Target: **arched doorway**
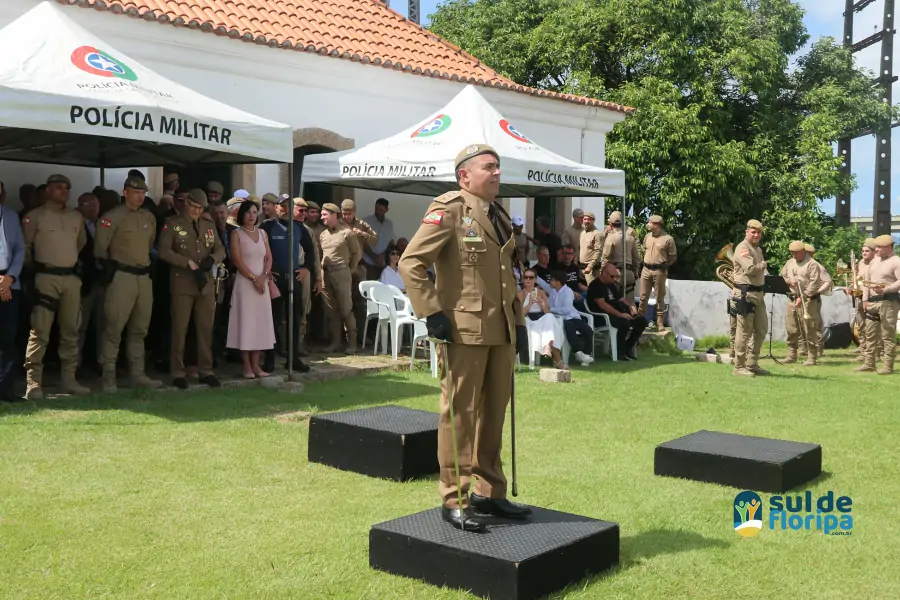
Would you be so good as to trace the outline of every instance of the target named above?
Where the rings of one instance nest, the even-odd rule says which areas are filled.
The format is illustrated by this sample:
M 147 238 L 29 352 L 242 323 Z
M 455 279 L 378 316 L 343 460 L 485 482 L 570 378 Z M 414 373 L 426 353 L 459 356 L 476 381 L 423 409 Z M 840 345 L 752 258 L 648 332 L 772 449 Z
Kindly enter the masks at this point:
M 305 198 L 310 194 L 309 199 L 319 203 L 339 201 L 344 198 L 354 198 L 353 189 L 319 184 L 307 184 L 301 191 L 303 157 L 310 155 L 353 149 L 355 143 L 353 139 L 343 137 L 336 133 L 325 129 L 317 128 L 305 128 L 293 131 L 294 158 L 293 171 L 289 171 L 289 165 L 282 165 L 280 171 L 280 189 L 289 189 L 288 178 L 290 173 L 293 183 L 290 193 L 294 196 L 301 195 Z
M 322 204 L 335 201 L 334 195 L 335 191 L 334 186 L 318 183 L 309 183 L 303 184 L 301 190 L 301 175 L 305 156 L 334 152 L 336 150 L 319 144 L 313 144 L 300 147 L 294 149 L 293 176 L 294 188 L 293 192 L 303 197 L 308 201 L 312 201 L 317 203 L 321 206 Z

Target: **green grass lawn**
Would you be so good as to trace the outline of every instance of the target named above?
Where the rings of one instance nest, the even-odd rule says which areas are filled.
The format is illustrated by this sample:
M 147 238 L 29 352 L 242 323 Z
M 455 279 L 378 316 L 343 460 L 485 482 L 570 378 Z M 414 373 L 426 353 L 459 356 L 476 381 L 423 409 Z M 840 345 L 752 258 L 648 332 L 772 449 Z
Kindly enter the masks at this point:
M 772 378 L 732 377 L 731 367 L 660 356 L 617 365 L 602 360 L 586 372 L 575 367 L 573 384 L 544 384 L 533 371 L 518 376 L 519 502 L 617 522 L 622 530 L 620 567 L 564 591 L 555 598 L 712 599 L 721 598 L 900 599 L 900 575 L 895 556 L 900 490 L 897 462 L 900 401 L 896 392 L 900 376 L 853 375 L 851 357 L 831 351 L 822 367 L 774 366 Z M 308 423 L 301 417 L 275 417 L 293 411 L 333 411 L 389 403 L 436 411 L 438 385 L 426 373 L 394 373 L 309 385 L 301 396 L 259 389 L 185 394 L 138 394 L 49 401 L 36 406 L 0 406 L 0 597 L 7 599 L 222 599 L 327 598 L 379 600 L 392 598 L 459 599 L 472 596 L 369 570 L 367 544 L 370 525 L 439 505 L 435 478 L 401 484 L 372 479 L 306 462 Z M 732 529 L 732 502 L 737 489 L 653 476 L 653 449 L 659 443 L 704 428 L 823 444 L 824 475 L 807 489 L 852 496 L 855 526 L 850 537 L 765 529 L 754 539 L 739 538 Z M 509 476 L 509 440 L 504 456 Z

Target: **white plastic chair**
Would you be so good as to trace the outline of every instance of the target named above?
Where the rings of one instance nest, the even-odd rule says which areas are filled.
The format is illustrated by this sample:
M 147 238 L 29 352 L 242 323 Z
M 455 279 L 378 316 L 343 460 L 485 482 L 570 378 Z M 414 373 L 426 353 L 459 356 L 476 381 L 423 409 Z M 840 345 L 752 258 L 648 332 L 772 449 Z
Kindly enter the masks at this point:
M 413 326 L 417 319 L 413 313 L 410 301 L 399 289 L 394 286 L 384 284 L 371 288 L 373 301 L 377 304 L 380 310 L 379 325 L 376 335 L 375 345 L 377 349 L 379 339 L 385 326 L 389 327 L 393 359 L 397 361 L 401 337 L 402 328 L 406 326 Z
M 417 319 L 413 323 L 413 336 L 410 361 L 410 370 L 413 370 L 417 345 L 419 341 L 424 341 L 428 339 L 428 334 L 426 321 Z M 429 341 L 429 345 L 427 349 L 429 356 L 432 376 L 438 378 L 438 365 L 436 353 L 436 349 L 434 343 Z M 425 345 L 422 350 L 426 350 Z
M 360 281 L 359 286 L 359 290 L 362 297 L 366 299 L 366 315 L 365 319 L 362 343 L 361 349 L 365 348 L 367 337 L 367 331 L 369 322 L 372 318 L 379 319 L 379 307 L 371 298 L 371 289 L 382 284 L 378 281 Z
M 594 333 L 594 338 L 592 342 L 592 357 L 593 355 L 597 335 L 606 336 L 607 340 L 607 346 L 613 362 L 617 361 L 618 348 L 617 347 L 617 328 L 612 327 L 609 316 L 604 313 L 591 311 L 590 307 L 586 301 L 587 313 L 581 312 L 579 313 L 587 319 L 589 325 Z M 597 326 L 598 321 L 603 324 Z

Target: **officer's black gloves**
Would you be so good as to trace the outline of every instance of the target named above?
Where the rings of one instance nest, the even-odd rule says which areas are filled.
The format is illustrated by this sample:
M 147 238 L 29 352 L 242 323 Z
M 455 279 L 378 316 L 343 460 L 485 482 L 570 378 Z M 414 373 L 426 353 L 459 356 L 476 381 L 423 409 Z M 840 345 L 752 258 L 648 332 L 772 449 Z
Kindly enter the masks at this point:
M 439 340 L 450 342 L 452 339 L 452 324 L 448 317 L 442 311 L 426 317 L 426 324 L 429 336 Z
M 208 271 L 212 268 L 214 264 L 214 260 L 210 255 L 200 261 L 199 266 L 200 270 Z
M 528 336 L 527 327 L 523 325 L 516 325 L 516 351 L 519 356 L 527 356 L 528 350 Z

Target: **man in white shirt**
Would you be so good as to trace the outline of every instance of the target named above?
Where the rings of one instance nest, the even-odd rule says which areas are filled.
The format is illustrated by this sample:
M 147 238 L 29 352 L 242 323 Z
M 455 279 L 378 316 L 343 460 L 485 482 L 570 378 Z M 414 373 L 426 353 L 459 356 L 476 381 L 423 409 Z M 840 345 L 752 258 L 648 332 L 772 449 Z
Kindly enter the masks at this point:
M 379 198 L 375 204 L 374 213 L 362 219 L 377 233 L 377 243 L 372 247 L 364 245 L 363 261 L 365 262 L 367 271 L 367 278 L 371 280 L 378 280 L 386 264 L 385 259 L 385 253 L 388 247 L 394 245 L 394 230 L 392 220 L 385 218 L 390 206 L 386 198 Z
M 593 332 L 589 326 L 574 307 L 574 293 L 571 288 L 566 285 L 566 272 L 556 269 L 548 276 L 549 282 L 545 282 L 541 277 L 536 278 L 538 284 L 549 296 L 551 313 L 563 319 L 563 325 L 567 340 L 574 353 L 576 360 L 583 365 L 590 365 L 595 359 L 588 353 L 592 350 Z

